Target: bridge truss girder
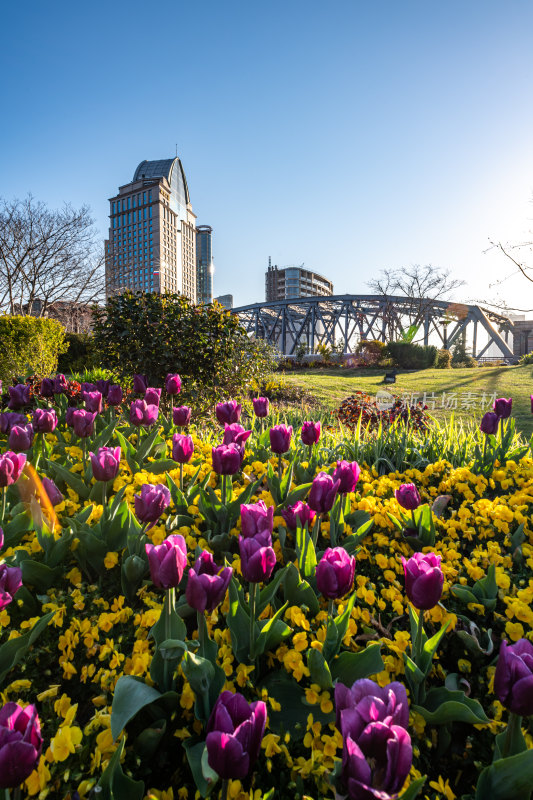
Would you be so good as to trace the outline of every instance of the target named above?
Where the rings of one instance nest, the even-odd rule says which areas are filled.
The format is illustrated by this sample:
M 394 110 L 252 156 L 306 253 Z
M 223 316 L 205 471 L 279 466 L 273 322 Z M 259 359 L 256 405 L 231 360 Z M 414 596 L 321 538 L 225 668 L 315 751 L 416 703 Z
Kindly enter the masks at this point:
M 514 328 L 509 318 L 474 305 L 459 304 L 442 301 L 393 296 L 365 295 L 335 295 L 310 297 L 256 304 L 233 309 L 249 334 L 265 340 L 276 346 L 281 353 L 292 356 L 303 343 L 312 354 L 319 344 L 333 346 L 342 341 L 344 354 L 352 353 L 360 339 L 390 341 L 399 338 L 415 317 L 419 322 L 425 344 L 429 344 L 430 337 L 438 337 L 442 348 L 451 348 L 465 333 L 472 331 L 473 357 L 481 357 L 491 344 L 495 344 L 505 358 L 513 358 L 513 352 L 508 343 L 508 335 Z M 477 346 L 480 329 L 487 334 L 488 340 L 480 351 Z

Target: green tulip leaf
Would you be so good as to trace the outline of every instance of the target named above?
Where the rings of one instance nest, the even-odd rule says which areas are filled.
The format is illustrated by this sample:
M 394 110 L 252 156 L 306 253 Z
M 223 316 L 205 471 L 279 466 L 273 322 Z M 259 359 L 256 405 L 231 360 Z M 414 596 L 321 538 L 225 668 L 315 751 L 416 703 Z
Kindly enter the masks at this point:
M 430 724 L 440 725 L 455 722 L 460 722 L 472 724 L 486 724 L 490 722 L 481 705 L 477 700 L 467 697 L 462 691 L 452 690 L 443 687 L 439 687 L 428 690 L 423 706 L 411 706 Z
M 122 769 L 121 762 L 125 742 L 122 740 L 97 784 L 100 791 L 98 795 L 101 800 L 142 800 L 144 796 L 144 785 L 143 781 L 136 781 L 125 775 Z
M 478 780 L 476 789 L 475 800 L 526 800 L 530 800 L 533 783 L 533 750 L 527 750 L 516 755 L 503 759 L 497 760 L 483 770 Z
M 365 649 L 358 652 L 342 652 L 331 664 L 331 675 L 334 680 L 347 686 L 351 687 L 356 680 L 369 677 L 380 672 L 384 669 L 384 665 L 381 655 L 381 646 L 376 643 L 369 643 Z

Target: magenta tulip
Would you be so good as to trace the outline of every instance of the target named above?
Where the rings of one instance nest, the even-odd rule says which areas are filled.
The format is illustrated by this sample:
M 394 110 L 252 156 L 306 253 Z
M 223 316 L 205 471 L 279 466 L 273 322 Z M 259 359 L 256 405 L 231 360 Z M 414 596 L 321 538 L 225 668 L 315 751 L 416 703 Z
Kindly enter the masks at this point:
M 181 377 L 177 374 L 168 374 L 165 380 L 165 391 L 170 395 L 176 395 L 180 392 L 181 388 Z
M 311 509 L 307 504 L 299 500 L 297 503 L 282 510 L 281 514 L 287 525 L 290 530 L 296 530 L 299 520 L 302 527 L 307 523 L 309 528 L 311 528 L 316 516 L 316 512 Z
M 162 390 L 160 388 L 148 387 L 146 390 L 144 397 L 144 401 L 149 405 L 154 405 L 159 407 Z
M 148 380 L 146 375 L 138 374 L 133 375 L 133 392 L 139 394 L 144 394 L 148 386 Z
M 123 399 L 123 393 L 122 389 L 120 385 L 110 385 L 107 394 L 107 401 L 108 405 L 113 406 L 117 406 L 121 404 Z
M 252 398 L 253 409 L 255 414 L 258 418 L 264 418 L 268 416 L 269 412 L 269 399 L 265 397 Z
M 154 523 L 158 521 L 161 516 L 168 507 L 171 499 L 170 493 L 167 487 L 160 484 L 142 484 L 140 495 L 134 495 L 135 512 L 138 519 L 143 523 Z
M 0 611 L 11 603 L 16 593 L 22 586 L 22 570 L 18 567 L 9 567 L 3 561 L 0 565 Z
M 41 383 L 40 394 L 41 397 L 50 398 L 54 396 L 54 379 L 50 378 L 43 378 Z
M 8 702 L 0 710 L 0 789 L 16 789 L 25 781 L 38 765 L 42 749 L 42 739 L 39 720 L 35 706 L 29 705 L 24 708 L 14 702 Z
M 480 425 L 480 429 L 484 434 L 489 435 L 493 435 L 497 433 L 498 429 L 499 422 L 499 418 L 497 414 L 493 412 L 486 412 L 482 418 Z
M 494 678 L 494 691 L 503 705 L 510 711 L 518 715 L 527 717 L 533 715 L 533 644 L 528 640 L 523 638 L 510 646 L 506 640 L 502 640 Z
M 173 435 L 172 444 L 172 459 L 178 463 L 182 464 L 190 462 L 194 451 L 194 445 L 192 437 L 193 436 L 177 433 Z
M 52 506 L 54 507 L 58 505 L 63 502 L 64 496 L 58 488 L 53 480 L 45 476 L 41 480 L 44 489 L 49 499 Z
M 301 439 L 304 445 L 311 446 L 319 442 L 321 434 L 321 421 L 314 422 L 310 421 L 306 421 L 302 423 L 301 434 Z
M 50 433 L 54 431 L 58 423 L 57 415 L 54 409 L 46 410 L 41 408 L 37 408 L 34 410 L 32 422 L 35 433 Z
M 86 391 L 82 393 L 82 398 L 85 403 L 85 407 L 87 411 L 92 412 L 101 413 L 103 405 L 103 398 L 101 392 L 97 391 Z
M 339 481 L 339 487 L 338 491 L 342 494 L 354 492 L 360 476 L 360 467 L 356 461 L 350 462 L 343 460 L 339 460 L 332 476 L 334 481 Z
M 318 590 L 328 599 L 337 599 L 342 597 L 348 593 L 353 587 L 355 572 L 356 560 L 355 556 L 350 556 L 344 548 L 340 547 L 327 548 L 316 568 L 316 582 Z
M 3 434 L 8 434 L 15 425 L 20 426 L 25 426 L 28 422 L 27 417 L 23 414 L 16 413 L 7 411 L 0 413 L 0 432 Z
M 190 424 L 191 416 L 192 411 L 190 407 L 184 406 L 181 406 L 173 408 L 173 421 L 175 426 L 184 427 Z
M 499 398 L 494 401 L 493 409 L 500 419 L 506 419 L 510 417 L 512 412 L 512 398 Z
M 5 487 L 14 484 L 19 478 L 26 462 L 26 455 L 10 451 L 6 451 L 5 453 L 0 455 L 0 487 Z
M 215 412 L 217 419 L 221 425 L 239 422 L 241 411 L 241 405 L 234 400 L 223 403 L 218 403 L 216 406 Z
M 81 409 L 75 409 L 71 416 L 72 420 L 72 426 L 75 434 L 81 438 L 86 438 L 90 436 L 94 433 L 94 421 L 97 415 L 97 412 L 91 412 Z
M 309 506 L 318 513 L 325 513 L 331 510 L 341 482 L 333 479 L 333 477 L 324 472 L 320 472 L 313 480 L 308 500 Z
M 182 578 L 187 562 L 187 552 L 185 540 L 182 535 L 171 535 L 164 540 L 161 545 L 146 544 L 145 547 L 150 569 L 151 579 L 155 586 L 167 590 L 178 586 Z
M 220 568 L 215 562 L 211 553 L 203 551 L 196 560 L 193 568 L 189 570 L 186 591 L 186 600 L 190 607 L 200 612 L 211 611 L 224 599 L 233 571 L 231 567 Z
M 239 538 L 239 545 L 241 561 L 241 570 L 244 579 L 251 583 L 259 583 L 264 581 L 268 581 L 276 564 L 276 556 L 275 552 L 271 546 L 265 546 L 262 535 L 254 538 L 246 538 L 241 535 Z
M 260 537 L 262 544 L 269 547 L 272 543 L 273 522 L 274 512 L 274 506 L 267 507 L 263 500 L 253 504 L 241 504 L 241 530 L 243 538 L 249 538 Z
M 23 426 L 13 426 L 10 431 L 8 438 L 8 447 L 16 452 L 28 450 L 32 445 L 34 437 L 34 430 L 32 425 L 29 423 Z
M 404 569 L 406 594 L 416 608 L 424 610 L 430 609 L 437 605 L 441 597 L 444 580 L 444 576 L 440 565 L 441 556 L 434 553 L 425 553 L 417 552 L 407 560 L 402 556 L 402 562 Z
M 288 426 L 281 424 L 272 427 L 269 432 L 270 442 L 272 452 L 279 455 L 286 453 L 290 448 L 291 439 L 293 430 L 292 426 Z
M 402 484 L 399 488 L 395 490 L 395 497 L 399 505 L 405 510 L 412 511 L 418 508 L 421 503 L 421 498 L 419 492 L 414 484 Z
M 216 702 L 208 722 L 206 743 L 208 765 L 224 780 L 246 778 L 258 757 L 266 723 L 267 711 L 264 701 L 257 701 L 249 704 L 241 694 L 226 690 L 221 693 Z
M 115 479 L 119 471 L 121 451 L 120 447 L 113 448 L 107 447 L 100 447 L 96 454 L 90 452 L 90 457 L 94 480 L 105 482 Z
M 9 398 L 8 409 L 17 410 L 29 404 L 30 400 L 30 386 L 27 384 L 17 384 L 16 386 L 8 388 L 10 399 Z
M 137 426 L 149 427 L 156 422 L 159 412 L 158 406 L 154 404 L 147 404 L 144 399 L 139 399 L 132 402 L 130 409 L 130 415 L 129 419 L 131 424 Z
M 237 445 L 233 443 L 228 445 L 222 445 L 212 448 L 212 465 L 215 472 L 221 475 L 234 475 L 240 470 L 243 458 L 243 450 Z
M 243 447 L 248 438 L 251 436 L 252 430 L 246 430 L 238 423 L 233 423 L 231 424 L 225 424 L 225 427 L 223 440 L 223 444 L 227 445 L 233 443 Z

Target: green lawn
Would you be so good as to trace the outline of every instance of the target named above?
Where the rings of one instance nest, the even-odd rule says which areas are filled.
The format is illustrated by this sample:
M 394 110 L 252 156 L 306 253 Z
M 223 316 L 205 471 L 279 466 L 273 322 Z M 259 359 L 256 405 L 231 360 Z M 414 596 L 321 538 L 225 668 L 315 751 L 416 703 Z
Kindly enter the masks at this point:
M 435 417 L 443 419 L 453 413 L 461 419 L 478 421 L 486 410 L 492 410 L 492 397 L 513 397 L 513 415 L 516 419 L 518 428 L 529 438 L 533 432 L 533 417 L 531 413 L 530 396 L 533 392 L 533 366 L 509 367 L 482 367 L 470 369 L 429 370 L 398 372 L 396 384 L 391 387 L 382 383 L 386 369 L 344 370 L 311 369 L 292 373 L 286 372 L 283 378 L 287 383 L 299 386 L 329 408 L 337 408 L 344 399 L 358 390 L 374 395 L 380 390 L 388 390 L 397 395 L 408 394 L 416 399 L 425 400 Z

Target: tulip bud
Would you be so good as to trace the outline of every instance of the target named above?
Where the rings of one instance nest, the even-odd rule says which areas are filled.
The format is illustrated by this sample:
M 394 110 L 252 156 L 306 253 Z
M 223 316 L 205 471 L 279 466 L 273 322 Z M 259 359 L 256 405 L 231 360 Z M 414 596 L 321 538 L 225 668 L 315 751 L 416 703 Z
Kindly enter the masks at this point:
M 98 481 L 106 482 L 115 478 L 118 473 L 120 464 L 121 448 L 100 447 L 96 454 L 90 452 L 90 457 L 94 479 Z
M 264 701 L 257 701 L 249 704 L 241 694 L 226 690 L 219 695 L 208 722 L 206 743 L 209 766 L 224 780 L 246 778 L 258 757 L 266 724 L 267 710 Z
M 304 527 L 307 522 L 310 529 L 316 516 L 316 512 L 311 509 L 308 505 L 301 501 L 298 501 L 297 503 L 282 510 L 281 514 L 287 525 L 290 530 L 296 530 L 298 524 L 297 520 L 299 520 L 302 527 Z
M 265 397 L 252 398 L 253 409 L 255 414 L 258 418 L 263 418 L 269 415 L 269 399 Z
M 148 386 L 148 381 L 146 375 L 138 374 L 133 375 L 133 389 L 134 393 L 144 394 Z
M 5 453 L 0 455 L 0 487 L 5 487 L 13 484 L 19 479 L 26 461 L 26 455 L 10 451 L 6 451 Z
M 107 394 L 107 401 L 110 406 L 117 406 L 121 404 L 123 399 L 123 393 L 122 389 L 120 385 L 110 385 Z
M 332 507 L 339 488 L 340 482 L 334 480 L 331 476 L 324 472 L 320 472 L 313 480 L 308 500 L 309 506 L 318 513 L 324 513 L 330 511 Z
M 149 484 L 142 484 L 140 495 L 134 495 L 135 512 L 138 519 L 144 523 L 155 523 L 169 506 L 171 497 L 168 488 L 160 484 L 153 485 Z
M 48 378 L 43 378 L 41 385 L 40 393 L 41 397 L 49 398 L 54 396 L 54 379 Z
M 148 405 L 144 399 L 139 399 L 132 402 L 130 409 L 130 423 L 136 426 L 148 427 L 155 423 L 158 417 L 159 409 L 157 405 L 153 404 Z
M 498 429 L 499 422 L 499 418 L 497 414 L 493 412 L 486 412 L 482 418 L 480 425 L 480 429 L 484 434 L 489 435 L 493 435 L 497 433 Z
M 52 506 L 54 507 L 58 505 L 64 501 L 64 497 L 56 485 L 53 480 L 45 476 L 41 480 L 44 489 L 49 499 Z
M 30 386 L 27 384 L 17 384 L 16 386 L 8 388 L 10 399 L 7 408 L 16 410 L 21 408 L 30 403 Z
M 111 381 L 108 379 L 101 379 L 96 381 L 96 390 L 100 392 L 104 398 L 107 398 L 110 386 L 111 386 Z
M 232 400 L 225 403 L 217 403 L 215 411 L 217 419 L 221 425 L 235 423 L 239 421 L 241 413 L 241 405 L 234 400 Z
M 356 560 L 354 556 L 351 557 L 343 547 L 336 547 L 327 549 L 316 568 L 316 581 L 318 590 L 328 599 L 337 599 L 342 597 L 352 589 L 354 580 Z
M 186 406 L 181 406 L 173 408 L 173 421 L 175 426 L 184 427 L 189 425 L 191 417 L 191 408 Z
M 354 492 L 360 476 L 360 467 L 356 461 L 350 462 L 343 460 L 339 460 L 332 476 L 334 481 L 339 480 L 339 487 L 338 491 L 342 494 Z
M 8 567 L 3 561 L 0 565 L 0 611 L 11 603 L 16 593 L 22 587 L 22 570 L 18 567 Z
M 101 413 L 102 409 L 102 394 L 98 391 L 82 391 L 82 398 L 85 403 L 85 407 L 87 411 L 92 412 Z
M 290 448 L 290 444 L 293 430 L 292 426 L 288 426 L 281 424 L 272 427 L 269 432 L 270 442 L 272 452 L 279 455 L 286 453 Z
M 80 410 L 74 406 L 68 406 L 66 410 L 65 418 L 65 422 L 67 426 L 73 428 L 74 424 L 74 418 L 73 416 L 75 411 Z
M 178 586 L 182 578 L 187 561 L 187 552 L 185 540 L 182 535 L 172 535 L 166 538 L 161 545 L 146 544 L 145 547 L 148 559 L 152 581 L 156 587 L 166 589 L 174 588 Z
M 301 439 L 304 445 L 311 446 L 319 442 L 321 432 L 321 421 L 314 422 L 310 421 L 306 421 L 302 423 L 301 434 Z
M 241 535 L 239 538 L 239 545 L 241 561 L 241 570 L 244 579 L 251 583 L 257 583 L 268 581 L 276 564 L 276 557 L 275 552 L 271 546 L 264 546 L 261 535 L 255 538 L 245 538 Z
M 76 435 L 82 438 L 86 438 L 90 436 L 94 433 L 94 421 L 97 415 L 96 411 L 92 413 L 81 409 L 76 409 L 71 413 L 72 426 Z
M 192 437 L 190 435 L 180 434 L 174 434 L 172 440 L 173 444 L 172 449 L 172 459 L 178 463 L 184 464 L 190 462 L 194 451 L 194 445 Z
M 122 573 L 127 581 L 132 587 L 136 587 L 144 576 L 146 569 L 146 563 L 142 558 L 136 555 L 130 555 L 123 561 L 122 568 Z
M 181 388 L 181 377 L 177 374 L 168 374 L 165 381 L 165 391 L 170 395 L 176 395 L 180 392 Z
M 40 433 L 50 433 L 54 431 L 58 423 L 57 415 L 54 409 L 47 410 L 40 408 L 35 408 L 33 415 L 32 423 L 35 432 Z
M 220 475 L 234 475 L 240 470 L 243 458 L 243 450 L 237 445 L 233 443 L 228 445 L 222 445 L 212 448 L 212 460 L 213 470 Z
M 520 716 L 533 716 L 533 644 L 528 640 L 523 638 L 510 646 L 506 640 L 502 640 L 494 678 L 494 691 L 503 705 L 510 711 Z
M 434 553 L 425 553 L 417 552 L 407 560 L 402 556 L 402 562 L 404 569 L 406 594 L 416 608 L 423 610 L 432 609 L 440 601 L 444 580 L 444 576 L 440 565 L 441 556 Z
M 2 412 L 0 415 L 0 432 L 3 434 L 8 434 L 15 425 L 20 426 L 25 426 L 28 422 L 26 415 L 10 412 Z
M 34 437 L 34 431 L 32 425 L 29 423 L 23 426 L 13 426 L 10 431 L 8 439 L 8 447 L 16 452 L 28 450 L 32 445 Z
M 246 431 L 240 424 L 236 423 L 225 424 L 225 427 L 223 440 L 223 444 L 227 445 L 233 443 L 238 445 L 244 447 L 246 441 L 251 435 L 252 431 L 250 430 Z
M 399 505 L 404 509 L 410 511 L 417 509 L 421 503 L 421 498 L 419 492 L 414 484 L 402 484 L 399 488 L 395 490 L 395 497 Z
M 511 416 L 512 408 L 512 398 L 499 398 L 494 401 L 493 409 L 500 419 L 506 419 Z
M 243 538 L 255 538 L 260 537 L 263 545 L 268 546 L 272 544 L 273 521 L 274 513 L 274 506 L 267 507 L 263 500 L 253 504 L 241 504 L 241 529 Z
M 14 702 L 8 702 L 0 710 L 0 789 L 18 788 L 22 782 L 26 780 L 38 765 L 42 749 L 42 739 L 39 720 L 35 706 L 29 705 L 24 708 Z
M 215 564 L 212 554 L 204 550 L 197 559 L 193 567 L 189 572 L 186 590 L 186 599 L 189 606 L 200 612 L 211 611 L 224 599 L 233 571 L 231 567 L 220 568 Z
M 62 394 L 67 392 L 68 386 L 68 382 L 64 374 L 58 374 L 54 380 L 54 394 Z
M 161 394 L 162 390 L 160 388 L 148 387 L 146 390 L 144 397 L 144 401 L 149 405 L 154 405 L 159 408 Z

